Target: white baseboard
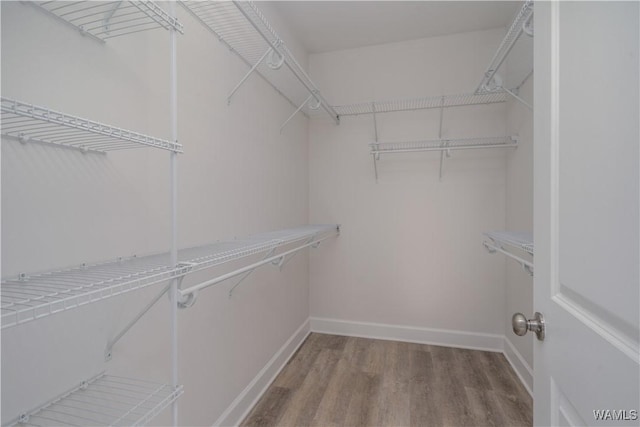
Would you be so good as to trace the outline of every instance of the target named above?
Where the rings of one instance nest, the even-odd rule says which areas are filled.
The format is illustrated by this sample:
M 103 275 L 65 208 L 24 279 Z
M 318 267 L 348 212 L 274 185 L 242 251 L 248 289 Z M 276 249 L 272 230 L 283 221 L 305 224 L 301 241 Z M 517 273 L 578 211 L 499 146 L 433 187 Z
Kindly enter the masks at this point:
M 310 332 L 310 323 L 308 318 L 275 354 L 264 367 L 229 406 L 215 422 L 213 426 L 236 426 L 240 424 L 284 367 L 289 360 L 304 341 Z
M 365 322 L 348 321 L 333 319 L 310 317 L 311 331 L 315 332 L 348 336 L 419 343 L 497 352 L 503 352 L 504 339 L 503 335 L 428 328 L 384 324 Z
M 520 353 L 506 336 L 504 339 L 504 354 L 507 359 L 518 376 L 520 380 L 530 395 L 533 397 L 533 371 L 532 369 Z

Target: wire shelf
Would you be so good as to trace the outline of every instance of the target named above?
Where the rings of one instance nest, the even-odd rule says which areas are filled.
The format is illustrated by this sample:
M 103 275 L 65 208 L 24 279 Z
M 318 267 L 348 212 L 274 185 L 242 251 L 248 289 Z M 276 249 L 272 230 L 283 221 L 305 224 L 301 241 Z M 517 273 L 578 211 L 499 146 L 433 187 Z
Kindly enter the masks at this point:
M 496 244 L 500 246 L 506 245 L 526 252 L 533 256 L 534 252 L 533 236 L 531 232 L 523 232 L 501 231 L 483 233 Z
M 193 271 L 209 267 L 233 260 L 237 260 L 253 254 L 263 253 L 263 258 L 258 261 L 237 266 L 234 270 L 181 290 L 180 294 L 184 302 L 183 308 L 193 304 L 198 291 L 237 276 L 242 275 L 229 292 L 230 297 L 235 288 L 252 272 L 259 267 L 271 263 L 277 265 L 281 268 L 292 257 L 301 250 L 311 246 L 317 246 L 321 241 L 338 235 L 340 230 L 339 226 L 335 224 L 330 225 L 313 225 L 259 234 L 246 239 L 220 243 L 203 248 L 210 252 L 203 257 L 191 259 L 187 262 L 193 266 Z M 275 254 L 276 249 L 286 247 L 286 250 L 282 250 Z
M 1 315 L 3 329 L 47 316 L 159 283 L 183 274 L 184 268 L 171 268 L 167 254 L 142 257 L 133 257 L 92 265 L 82 265 L 72 268 L 29 276 L 24 273 L 14 280 L 3 280 L 1 286 Z
M 258 234 L 245 238 L 222 242 L 217 242 L 209 245 L 181 250 L 178 255 L 179 261 L 190 266 L 190 273 L 232 261 L 239 260 L 254 255 L 267 253 L 280 247 L 304 240 L 312 241 L 327 235 L 336 234 L 338 229 L 337 225 L 309 225 L 300 227 Z
M 337 225 L 312 225 L 259 234 L 246 238 L 180 250 L 178 254 L 178 267 L 170 267 L 170 256 L 166 253 L 140 257 L 136 256 L 103 263 L 88 265 L 84 264 L 73 268 L 31 275 L 22 274 L 14 280 L 2 280 L 0 301 L 2 328 L 8 328 L 57 313 L 163 282 L 190 273 L 262 253 L 267 253 L 277 248 L 303 240 L 312 241 L 337 232 Z
M 173 29 L 183 34 L 183 27 L 181 23 L 153 2 L 146 0 L 129 1 L 34 1 L 33 3 L 49 14 L 73 26 L 82 33 L 102 41 L 112 38 L 154 29 L 162 28 L 166 30 Z
M 337 106 L 333 106 L 340 116 L 353 116 L 366 114 L 421 110 L 422 109 L 445 108 L 489 104 L 507 102 L 507 93 L 503 91 L 496 92 L 480 94 L 461 94 L 401 99 L 382 101 L 377 101 Z
M 145 135 L 74 116 L 49 109 L 7 98 L 1 97 L 1 118 L 2 134 L 7 137 L 19 140 L 24 143 L 31 141 L 79 150 L 85 152 L 94 152 L 103 153 L 110 151 L 149 147 L 157 148 L 177 152 L 182 152 L 182 145 L 174 142 Z
M 466 149 L 504 148 L 517 146 L 517 140 L 509 135 L 504 137 L 497 137 L 454 139 L 431 140 L 415 141 L 391 142 L 376 142 L 370 143 L 371 154 L 377 155 L 387 153 L 417 152 L 428 151 L 442 151 Z
M 507 249 L 524 251 L 533 257 L 534 253 L 534 246 L 532 233 L 528 232 L 495 231 L 484 233 L 490 240 L 489 242 L 485 241 L 483 244 L 487 250 L 491 253 L 499 252 L 521 264 L 523 268 L 529 275 L 533 276 L 534 266 L 533 262 L 527 260 Z
M 511 50 L 523 32 L 523 27 L 529 20 L 533 13 L 533 0 L 526 0 L 523 6 L 516 16 L 514 20 L 485 71 L 481 80 L 475 92 L 477 94 L 491 92 L 491 83 L 495 74 L 505 60 Z
M 338 114 L 323 97 L 316 86 L 266 19 L 253 2 L 182 1 L 181 4 L 248 66 L 265 80 L 295 108 L 304 107 L 303 112 L 321 108 L 338 123 Z M 228 99 L 229 103 L 232 95 L 245 80 L 248 74 L 232 92 Z
M 179 386 L 175 389 L 169 385 L 141 380 L 109 375 L 100 374 L 48 403 L 36 410 L 22 415 L 16 420 L 8 424 L 8 426 L 76 426 L 87 425 L 120 426 L 137 426 L 146 425 L 158 414 L 183 394 L 183 387 Z

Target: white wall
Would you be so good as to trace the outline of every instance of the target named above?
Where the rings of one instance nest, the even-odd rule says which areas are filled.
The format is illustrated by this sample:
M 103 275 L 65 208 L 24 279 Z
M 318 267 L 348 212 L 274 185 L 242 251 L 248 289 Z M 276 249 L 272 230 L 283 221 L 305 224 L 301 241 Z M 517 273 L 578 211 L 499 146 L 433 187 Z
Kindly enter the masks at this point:
M 506 155 L 505 150 L 476 150 L 454 152 L 445 162 L 442 183 L 438 179 L 439 153 L 408 154 L 383 157 L 379 163 L 379 183 L 375 183 L 372 161 L 367 149 L 374 136 L 372 117 L 343 118 L 339 128 L 322 119 L 312 120 L 309 127 L 310 220 L 342 223 L 341 235 L 332 249 L 313 256 L 310 265 L 311 313 L 313 317 L 499 335 L 504 333 L 505 280 L 504 257 L 489 255 L 482 246 L 483 231 L 505 229 Z M 503 36 L 504 29 L 433 38 L 313 55 L 309 58 L 311 75 L 334 103 L 341 104 L 398 98 L 473 92 L 485 67 Z M 445 110 L 443 137 L 493 136 L 506 134 L 506 104 L 497 104 Z M 378 115 L 380 140 L 389 140 L 438 138 L 438 110 Z
M 512 231 L 533 231 L 533 112 L 515 99 L 509 99 L 508 104 L 508 124 L 510 133 L 519 135 L 519 147 L 508 155 L 507 168 L 506 229 Z M 520 264 L 512 260 L 507 260 L 506 267 L 506 307 L 504 320 L 505 330 L 505 336 L 525 360 L 529 368 L 533 368 L 533 341 L 536 335 L 530 334 L 520 337 L 512 333 L 511 316 L 519 311 L 527 316 L 533 315 L 533 278 L 523 270 Z M 532 75 L 520 90 L 520 96 L 529 102 L 533 101 L 533 89 L 534 79 Z M 524 252 L 516 254 L 533 262 L 533 257 Z
M 185 26 L 185 35 L 178 37 L 179 139 L 186 151 L 179 159 L 179 247 L 307 223 L 308 215 L 308 160 L 306 119 L 299 116 L 279 135 L 279 125 L 292 112 L 291 106 L 259 78 L 250 78 L 228 108 L 225 95 L 247 71 L 247 67 L 179 6 L 178 15 Z M 169 249 L 169 154 L 148 149 L 100 156 L 32 144 L 2 140 L 2 277 L 130 255 Z M 168 88 L 169 78 L 168 32 L 158 30 L 99 44 L 38 11 L 32 5 L 2 1 L 2 95 L 164 138 L 169 136 Z M 294 331 L 308 318 L 308 257 L 298 256 L 281 272 L 267 268 L 257 271 L 228 299 L 229 282 L 201 293 L 195 307 L 179 313 L 180 375 L 186 393 L 180 400 L 180 425 L 211 425 Z M 103 363 L 104 344 L 155 294 L 157 287 L 87 306 L 2 332 L 2 423 L 101 371 L 166 381 L 170 380 L 168 306 L 165 298 L 115 347 L 113 362 Z M 265 10 L 296 54 L 300 52 L 271 11 Z M 167 410 L 153 424 L 168 423 Z

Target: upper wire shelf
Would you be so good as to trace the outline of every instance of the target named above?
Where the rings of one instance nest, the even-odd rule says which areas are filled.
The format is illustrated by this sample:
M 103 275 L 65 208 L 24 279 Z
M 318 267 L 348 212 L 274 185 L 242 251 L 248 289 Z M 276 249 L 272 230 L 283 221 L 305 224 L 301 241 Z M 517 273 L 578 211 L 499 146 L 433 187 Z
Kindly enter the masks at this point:
M 179 386 L 175 389 L 170 385 L 136 379 L 100 374 L 33 411 L 23 414 L 19 418 L 12 421 L 6 426 L 78 426 L 85 425 L 118 426 L 140 426 L 148 424 L 153 418 L 166 408 L 183 394 L 183 387 Z
M 461 94 L 400 99 L 383 101 L 376 101 L 370 102 L 336 106 L 334 108 L 340 116 L 350 116 L 381 113 L 409 111 L 425 109 L 446 108 L 465 106 L 489 104 L 506 102 L 507 98 L 507 93 L 503 91 L 480 94 Z
M 1 119 L 2 135 L 16 139 L 24 143 L 31 141 L 54 145 L 79 150 L 85 152 L 94 152 L 103 153 L 111 151 L 145 147 L 152 147 L 177 152 L 182 152 L 182 145 L 178 143 L 111 126 L 94 121 L 63 113 L 46 108 L 3 97 L 1 97 Z
M 533 14 L 533 0 L 526 0 L 511 25 L 493 57 L 486 69 L 478 86 L 475 91 L 476 94 L 488 93 L 496 91 L 505 91 L 518 100 L 531 108 L 530 104 L 520 98 L 516 92 L 507 88 L 503 87 L 501 78 L 495 75 L 504 62 L 523 32 L 533 37 L 533 31 L 530 25 Z M 531 73 L 529 73 L 518 87 L 522 86 Z
M 482 243 L 490 253 L 499 252 L 519 262 L 530 275 L 533 275 L 533 262 L 528 261 L 506 249 L 522 251 L 532 256 L 534 255 L 534 249 L 533 236 L 531 232 L 496 231 L 483 233 L 489 240 Z
M 253 71 L 264 79 L 297 110 L 284 122 L 283 127 L 300 111 L 306 114 L 309 110 L 323 109 L 336 123 L 339 123 L 339 115 L 324 98 L 316 86 L 254 3 L 250 1 L 228 1 L 181 1 L 182 5 L 249 67 L 249 71 L 229 94 L 226 100 L 230 103 L 232 97 Z
M 107 39 L 159 28 L 170 29 L 183 33 L 183 26 L 176 18 L 170 15 L 152 1 L 146 0 L 122 1 L 54 1 L 32 1 L 46 12 L 76 28 L 81 32 L 103 42 Z
M 170 279 L 181 277 L 188 273 L 201 270 L 254 255 L 265 254 L 271 256 L 276 249 L 300 241 L 299 250 L 305 245 L 309 246 L 336 234 L 338 230 L 337 225 L 310 225 L 295 228 L 259 234 L 249 237 L 192 248 L 183 249 L 178 252 L 178 266 L 170 267 L 170 256 L 166 253 L 139 257 L 135 256 L 98 264 L 84 265 L 67 269 L 31 275 L 23 273 L 14 279 L 2 281 L 0 300 L 2 328 L 8 328 L 57 313 L 163 282 Z M 228 277 L 240 274 L 236 272 Z M 182 292 L 188 294 L 193 292 Z
M 252 271 L 261 266 L 270 263 L 276 264 L 281 268 L 295 253 L 309 246 L 317 246 L 321 241 L 339 234 L 339 226 L 335 224 L 327 225 L 310 225 L 289 229 L 257 234 L 246 238 L 223 242 L 217 242 L 210 245 L 184 250 L 179 253 L 179 258 L 185 265 L 189 265 L 192 272 L 219 265 L 231 261 L 242 259 L 252 255 L 263 255 L 262 259 L 254 263 L 242 265 L 232 271 L 194 286 L 180 290 L 182 298 L 191 298 L 200 290 L 241 274 L 245 274 L 231 289 L 230 294 Z M 288 247 L 292 245 L 296 247 L 276 254 L 276 249 Z

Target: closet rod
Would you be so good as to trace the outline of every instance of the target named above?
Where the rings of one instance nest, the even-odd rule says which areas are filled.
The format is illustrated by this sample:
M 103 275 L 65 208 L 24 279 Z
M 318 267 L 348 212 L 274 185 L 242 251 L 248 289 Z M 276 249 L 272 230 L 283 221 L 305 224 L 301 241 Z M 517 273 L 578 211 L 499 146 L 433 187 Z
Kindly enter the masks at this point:
M 179 290 L 181 296 L 186 299 L 191 294 L 193 294 L 201 290 L 219 283 L 231 278 L 252 270 L 269 263 L 283 259 L 287 256 L 308 247 L 317 247 L 321 242 L 340 233 L 338 228 L 335 234 L 331 234 L 327 235 L 284 252 L 277 254 L 241 268 L 231 272 L 200 283 L 184 289 Z

